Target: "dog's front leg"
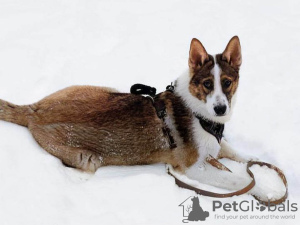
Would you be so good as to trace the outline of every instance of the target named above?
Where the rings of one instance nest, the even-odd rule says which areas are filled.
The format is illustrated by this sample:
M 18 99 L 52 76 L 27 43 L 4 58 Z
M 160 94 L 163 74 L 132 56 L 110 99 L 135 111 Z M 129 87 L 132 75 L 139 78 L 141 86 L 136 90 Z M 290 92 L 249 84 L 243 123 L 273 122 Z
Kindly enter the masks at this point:
M 249 156 L 244 156 L 238 153 L 223 139 L 225 138 L 223 138 L 220 143 L 221 147 L 218 157 L 219 158 L 226 158 L 239 162 L 245 163 L 252 160 L 257 160 L 257 158 Z

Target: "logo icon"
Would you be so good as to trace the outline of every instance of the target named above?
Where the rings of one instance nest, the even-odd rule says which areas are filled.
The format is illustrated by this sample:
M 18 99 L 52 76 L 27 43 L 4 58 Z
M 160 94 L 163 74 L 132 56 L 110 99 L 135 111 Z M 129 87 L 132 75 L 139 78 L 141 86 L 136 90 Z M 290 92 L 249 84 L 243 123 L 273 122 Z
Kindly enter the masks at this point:
M 257 204 L 256 209 L 261 211 L 261 212 L 265 210 L 266 208 L 266 206 L 262 205 L 260 205 L 257 201 Z
M 186 218 L 181 221 L 185 223 L 186 223 L 189 221 L 205 221 L 208 216 L 209 218 L 209 212 L 203 210 L 200 204 L 198 196 L 191 196 L 188 198 L 179 205 L 183 207 L 183 217 Z

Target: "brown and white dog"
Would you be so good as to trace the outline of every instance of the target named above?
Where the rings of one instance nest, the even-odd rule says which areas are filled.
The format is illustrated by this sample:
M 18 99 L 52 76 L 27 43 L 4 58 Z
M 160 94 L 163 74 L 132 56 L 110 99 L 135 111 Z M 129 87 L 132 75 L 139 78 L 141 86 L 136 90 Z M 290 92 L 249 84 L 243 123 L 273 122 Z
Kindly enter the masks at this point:
M 0 99 L 0 119 L 27 127 L 41 147 L 61 160 L 66 165 L 86 171 L 94 172 L 99 167 L 109 165 L 135 165 L 159 163 L 165 163 L 170 165 L 177 171 L 202 182 L 231 189 L 241 187 L 249 181 L 232 174 L 225 177 L 216 170 L 213 179 L 210 173 L 205 173 L 203 166 L 208 155 L 218 158 L 225 157 L 238 161 L 246 161 L 236 153 L 235 153 L 223 139 L 219 142 L 214 136 L 204 130 L 199 121 L 199 117 L 212 122 L 223 124 L 230 119 L 235 101 L 239 78 L 239 70 L 242 60 L 239 38 L 235 36 L 229 42 L 223 53 L 212 56 L 208 54 L 199 40 L 193 39 L 191 43 L 189 57 L 189 72 L 185 73 L 175 81 L 175 92 L 162 92 L 159 98 L 165 102 L 167 115 L 165 121 L 177 145 L 176 149 L 170 149 L 167 137 L 162 130 L 164 123 L 157 115 L 150 99 L 142 96 L 125 93 L 120 93 L 113 89 L 93 86 L 73 86 L 57 92 L 31 105 L 18 106 Z

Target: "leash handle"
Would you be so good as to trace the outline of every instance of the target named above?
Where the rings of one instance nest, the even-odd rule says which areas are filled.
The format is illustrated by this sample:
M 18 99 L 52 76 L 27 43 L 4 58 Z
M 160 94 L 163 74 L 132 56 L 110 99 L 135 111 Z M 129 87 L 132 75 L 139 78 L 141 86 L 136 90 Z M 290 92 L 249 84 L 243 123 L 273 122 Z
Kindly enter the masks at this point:
M 186 183 L 177 178 L 174 174 L 170 172 L 170 170 L 169 169 L 168 173 L 175 178 L 175 182 L 179 187 L 187 189 L 194 191 L 198 194 L 205 196 L 219 198 L 225 198 L 242 195 L 242 194 L 246 193 L 252 189 L 255 185 L 255 181 L 253 173 L 249 170 L 248 173 L 252 179 L 252 181 L 245 187 L 237 191 L 232 192 L 228 193 L 220 193 L 212 192 L 198 188 L 197 188 Z
M 284 202 L 286 199 L 288 195 L 288 187 L 286 178 L 282 171 L 277 167 L 271 164 L 263 162 L 255 161 L 249 161 L 247 164 L 247 172 L 252 179 L 252 181 L 245 187 L 237 191 L 228 193 L 220 193 L 212 192 L 198 188 L 197 188 L 186 183 L 177 178 L 168 168 L 168 174 L 174 177 L 175 178 L 175 182 L 179 187 L 187 189 L 194 191 L 198 194 L 205 196 L 219 198 L 225 198 L 242 195 L 250 191 L 255 185 L 255 179 L 253 174 L 250 170 L 250 167 L 256 164 L 260 166 L 267 166 L 267 167 L 276 171 L 282 180 L 286 188 L 286 192 L 285 192 L 284 196 L 279 199 L 272 201 L 265 201 L 261 199 L 261 198 L 257 196 L 252 194 L 253 197 L 260 203 L 267 206 L 270 205 L 276 205 Z M 217 163 L 221 165 L 217 166 L 218 169 L 226 170 L 230 170 L 226 167 L 226 169 L 222 168 L 221 164 L 222 165 L 225 167 L 224 165 L 219 162 Z
M 276 200 L 272 201 L 265 201 L 261 199 L 257 196 L 253 194 L 252 195 L 254 198 L 262 204 L 266 205 L 267 206 L 273 204 L 271 205 L 275 205 L 283 203 L 287 199 L 288 195 L 288 185 L 287 180 L 282 170 L 275 166 L 271 164 L 265 162 L 255 161 L 249 161 L 247 164 L 247 171 L 249 174 L 249 170 L 251 172 L 249 168 L 253 165 L 266 166 L 271 169 L 275 170 L 283 182 L 285 186 L 286 190 L 285 194 L 280 198 Z
M 131 94 L 135 94 L 139 95 L 143 94 L 145 95 L 149 95 L 153 97 L 156 95 L 156 88 L 141 84 L 135 84 L 131 86 L 130 91 Z

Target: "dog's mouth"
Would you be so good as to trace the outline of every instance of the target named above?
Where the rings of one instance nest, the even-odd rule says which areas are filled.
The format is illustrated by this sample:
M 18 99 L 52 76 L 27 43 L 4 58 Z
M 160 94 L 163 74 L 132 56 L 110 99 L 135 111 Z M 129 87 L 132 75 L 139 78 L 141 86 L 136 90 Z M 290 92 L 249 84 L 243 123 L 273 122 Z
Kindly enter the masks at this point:
M 227 114 L 223 114 L 225 115 L 215 115 L 216 118 L 223 118 L 227 116 Z

